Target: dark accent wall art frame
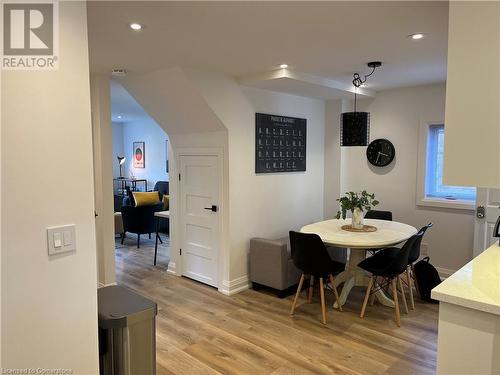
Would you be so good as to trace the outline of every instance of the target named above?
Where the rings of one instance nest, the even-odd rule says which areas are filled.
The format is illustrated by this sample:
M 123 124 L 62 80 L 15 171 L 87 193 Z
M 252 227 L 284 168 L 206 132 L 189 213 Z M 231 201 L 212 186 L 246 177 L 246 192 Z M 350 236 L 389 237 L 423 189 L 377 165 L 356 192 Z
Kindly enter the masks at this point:
M 292 172 L 306 171 L 306 137 L 307 121 L 306 119 L 260 113 L 256 113 L 255 140 L 255 173 L 269 173 Z

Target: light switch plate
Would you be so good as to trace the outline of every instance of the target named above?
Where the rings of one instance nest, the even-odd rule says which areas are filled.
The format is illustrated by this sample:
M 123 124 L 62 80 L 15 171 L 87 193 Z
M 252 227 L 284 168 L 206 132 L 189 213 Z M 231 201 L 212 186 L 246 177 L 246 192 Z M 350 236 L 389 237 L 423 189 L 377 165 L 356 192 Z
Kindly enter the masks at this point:
M 75 224 L 70 224 L 72 225 L 67 225 L 47 228 L 47 232 L 48 254 L 53 255 L 63 253 L 71 252 L 76 250 L 76 241 Z

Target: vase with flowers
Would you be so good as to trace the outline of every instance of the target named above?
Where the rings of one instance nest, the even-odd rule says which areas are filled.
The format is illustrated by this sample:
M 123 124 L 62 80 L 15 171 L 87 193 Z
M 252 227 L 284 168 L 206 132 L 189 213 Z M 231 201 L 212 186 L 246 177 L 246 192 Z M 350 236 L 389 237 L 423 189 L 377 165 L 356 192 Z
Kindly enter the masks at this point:
M 363 219 L 363 211 L 368 211 L 380 203 L 375 199 L 375 195 L 373 193 L 369 193 L 365 190 L 359 192 L 346 192 L 345 195 L 338 199 L 337 200 L 340 206 L 340 210 L 337 212 L 336 219 L 341 219 L 339 218 L 345 219 L 349 210 L 352 214 L 352 228 L 357 229 L 363 229 L 364 224 Z

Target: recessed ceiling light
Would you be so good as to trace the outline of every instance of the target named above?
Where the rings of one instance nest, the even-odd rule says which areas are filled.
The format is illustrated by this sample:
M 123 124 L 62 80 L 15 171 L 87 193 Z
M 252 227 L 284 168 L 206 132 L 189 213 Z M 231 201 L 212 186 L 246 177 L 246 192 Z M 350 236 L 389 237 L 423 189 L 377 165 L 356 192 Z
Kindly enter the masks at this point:
M 284 69 L 288 68 L 288 65 L 286 64 L 282 64 L 281 63 L 280 68 Z
M 138 23 L 132 23 L 128 26 L 130 26 L 130 28 L 136 31 L 138 31 L 142 29 L 142 25 Z
M 120 115 L 118 115 L 117 118 L 120 119 L 123 117 Z
M 422 39 L 424 36 L 424 34 L 422 33 L 414 33 L 416 34 L 412 34 L 408 37 L 411 37 L 411 39 L 416 40 Z

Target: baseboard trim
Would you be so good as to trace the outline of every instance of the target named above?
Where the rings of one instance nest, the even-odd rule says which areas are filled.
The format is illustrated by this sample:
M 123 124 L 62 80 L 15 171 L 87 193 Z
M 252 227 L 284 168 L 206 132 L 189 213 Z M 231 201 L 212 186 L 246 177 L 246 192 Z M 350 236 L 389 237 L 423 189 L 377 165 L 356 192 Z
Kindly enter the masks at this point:
M 245 275 L 232 280 L 222 280 L 221 286 L 218 290 L 224 295 L 231 296 L 243 291 L 249 289 L 249 279 L 248 275 Z
M 167 271 L 167 273 L 178 276 L 177 272 L 176 263 L 171 261 L 169 261 Z
M 456 272 L 456 270 L 449 269 L 438 267 L 436 267 L 437 272 L 438 270 L 439 275 L 441 278 L 443 280 L 447 278 L 452 275 L 452 274 Z
M 98 288 L 101 288 L 109 286 L 114 286 L 118 284 L 115 282 L 107 284 L 106 284 L 99 282 L 98 283 Z

